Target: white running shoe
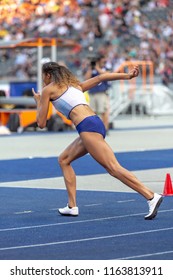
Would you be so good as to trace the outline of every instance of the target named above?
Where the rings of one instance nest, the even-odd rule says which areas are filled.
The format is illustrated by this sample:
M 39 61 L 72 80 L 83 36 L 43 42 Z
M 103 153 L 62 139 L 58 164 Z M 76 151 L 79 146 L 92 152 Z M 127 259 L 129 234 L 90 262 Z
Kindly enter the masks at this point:
M 58 211 L 61 215 L 72 216 L 78 216 L 79 214 L 79 210 L 77 206 L 75 207 L 69 208 L 68 203 L 67 206 L 63 208 L 59 208 Z
M 148 215 L 145 216 L 145 219 L 148 220 L 154 219 L 156 217 L 158 209 L 163 200 L 163 199 L 162 195 L 160 195 L 156 193 L 154 193 L 154 196 L 152 200 L 148 200 L 149 211 Z

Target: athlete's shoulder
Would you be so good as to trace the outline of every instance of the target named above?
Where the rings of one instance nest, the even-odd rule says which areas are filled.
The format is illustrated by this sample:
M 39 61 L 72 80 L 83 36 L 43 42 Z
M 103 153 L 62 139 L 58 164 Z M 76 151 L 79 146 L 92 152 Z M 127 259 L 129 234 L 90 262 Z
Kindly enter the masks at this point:
M 82 83 L 79 84 L 74 86 L 70 86 L 69 89 L 70 91 L 70 89 L 75 91 L 75 90 L 79 91 L 78 90 L 82 92 L 83 92 L 82 88 L 81 84 L 82 86 Z

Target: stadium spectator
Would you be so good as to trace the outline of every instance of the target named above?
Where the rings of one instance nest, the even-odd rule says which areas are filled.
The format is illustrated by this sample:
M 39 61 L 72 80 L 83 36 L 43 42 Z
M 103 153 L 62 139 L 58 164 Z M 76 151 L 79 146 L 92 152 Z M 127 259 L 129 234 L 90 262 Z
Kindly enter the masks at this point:
M 107 132 L 108 134 L 109 126 L 109 99 L 108 90 L 110 86 L 111 85 L 107 82 L 103 82 L 99 84 L 92 88 L 88 91 L 89 95 L 90 102 L 90 106 L 95 113 L 101 118 L 105 126 Z M 106 68 L 106 58 L 103 56 L 96 56 L 91 59 L 86 67 L 84 72 L 84 76 L 86 80 L 93 77 L 97 76 L 100 74 L 105 73 L 109 70 L 107 66 Z
M 112 62 L 114 70 L 120 65 L 122 59 L 143 59 L 152 60 L 154 63 L 155 74 L 159 73 L 160 58 L 171 63 L 173 59 L 171 54 L 171 50 L 173 46 L 173 14 L 172 9 L 173 5 L 173 1 L 169 0 L 135 0 L 131 1 L 125 0 L 107 0 L 103 1 L 97 0 L 73 0 L 69 1 L 57 0 L 9 0 L 1 0 L 0 9 L 1 16 L 0 19 L 0 41 L 7 42 L 29 38 L 44 37 L 50 37 L 71 38 L 81 43 L 83 49 L 83 53 L 79 54 L 78 59 L 82 64 L 83 54 L 87 53 L 88 49 L 93 46 L 97 52 L 103 52 Z M 5 61 L 9 60 L 13 64 L 16 54 L 16 50 L 10 50 L 5 57 Z M 70 60 L 71 66 L 78 72 L 79 62 L 76 66 L 76 58 L 70 58 L 66 53 L 66 64 Z M 15 76 L 18 77 L 18 71 L 10 73 Z M 0 55 L 4 54 L 4 50 L 0 50 Z M 30 62 L 35 63 L 36 59 Z M 27 54 L 28 50 L 23 50 Z

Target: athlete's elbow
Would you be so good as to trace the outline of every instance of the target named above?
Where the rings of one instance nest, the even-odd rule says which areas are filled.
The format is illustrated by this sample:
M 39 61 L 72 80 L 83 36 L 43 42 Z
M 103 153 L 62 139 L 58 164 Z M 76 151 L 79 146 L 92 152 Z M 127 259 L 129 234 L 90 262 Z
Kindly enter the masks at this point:
M 37 120 L 37 123 L 38 127 L 42 129 L 46 127 L 46 122 L 44 121 Z
M 41 129 L 42 129 L 46 126 L 40 124 L 40 123 L 37 122 L 38 127 Z
M 38 126 L 41 130 L 42 129 L 46 127 L 46 125 L 42 125 L 38 124 Z

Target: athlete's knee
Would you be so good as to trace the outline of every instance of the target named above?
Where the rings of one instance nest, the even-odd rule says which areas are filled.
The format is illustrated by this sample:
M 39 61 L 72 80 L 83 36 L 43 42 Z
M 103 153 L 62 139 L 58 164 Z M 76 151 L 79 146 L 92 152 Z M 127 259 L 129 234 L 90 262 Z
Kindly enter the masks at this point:
M 58 160 L 59 165 L 62 167 L 69 164 L 68 156 L 64 153 L 63 153 L 59 155 Z

